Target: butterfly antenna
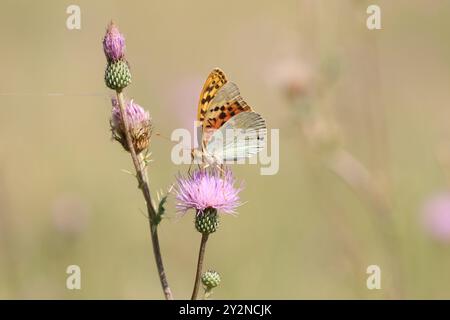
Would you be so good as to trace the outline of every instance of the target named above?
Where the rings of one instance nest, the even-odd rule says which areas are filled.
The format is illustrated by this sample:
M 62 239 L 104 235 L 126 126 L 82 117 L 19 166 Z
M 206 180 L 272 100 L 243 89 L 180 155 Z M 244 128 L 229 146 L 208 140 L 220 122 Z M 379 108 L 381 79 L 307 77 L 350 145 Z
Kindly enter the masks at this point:
M 154 135 L 159 137 L 167 141 L 168 141 L 174 145 L 177 145 L 181 142 L 174 141 L 172 140 L 168 137 L 158 132 L 157 131 Z M 185 150 L 189 150 L 191 149 L 185 146 L 183 146 L 183 149 Z
M 157 136 L 163 139 L 173 142 L 170 138 L 158 132 L 157 133 L 156 131 L 155 136 Z

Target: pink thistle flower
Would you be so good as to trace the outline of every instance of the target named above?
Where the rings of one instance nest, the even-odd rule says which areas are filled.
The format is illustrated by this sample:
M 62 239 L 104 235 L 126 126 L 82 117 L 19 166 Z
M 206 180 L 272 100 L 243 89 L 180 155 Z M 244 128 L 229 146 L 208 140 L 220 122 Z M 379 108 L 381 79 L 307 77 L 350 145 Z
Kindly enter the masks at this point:
M 87 202 L 77 194 L 60 194 L 53 203 L 52 208 L 52 223 L 55 229 L 60 233 L 68 237 L 74 237 L 82 234 L 87 228 L 91 211 L 89 203 Z
M 229 214 L 234 214 L 236 208 L 241 205 L 239 194 L 243 187 L 234 187 L 236 181 L 233 176 L 231 171 L 226 168 L 225 172 L 219 172 L 219 170 L 197 170 L 185 177 L 181 176 L 177 177 L 177 186 L 175 187 L 176 199 L 178 202 L 176 206 L 178 212 L 184 214 L 190 209 L 196 210 L 198 214 L 203 214 L 206 209 L 211 209 Z
M 103 49 L 108 62 L 115 62 L 123 59 L 125 51 L 125 38 L 120 32 L 116 25 L 112 21 L 108 27 L 105 35 L 103 41 Z
M 422 223 L 423 227 L 429 236 L 435 240 L 444 243 L 450 243 L 450 193 L 444 192 L 433 196 L 426 201 L 422 210 Z
M 144 109 L 132 100 L 126 102 L 126 106 L 125 109 L 134 148 L 137 154 L 148 148 L 150 142 L 150 138 L 152 130 L 151 120 L 149 112 L 144 110 Z M 120 108 L 117 99 L 113 98 L 112 101 L 112 116 L 110 122 L 113 138 L 122 144 L 125 150 L 129 151 L 128 145 L 126 139 L 124 122 L 123 124 Z
M 291 59 L 285 59 L 271 67 L 268 73 L 268 82 L 273 86 L 281 89 L 288 98 L 302 97 L 306 96 L 312 92 L 316 76 L 313 69 L 312 65 L 303 62 L 297 59 Z

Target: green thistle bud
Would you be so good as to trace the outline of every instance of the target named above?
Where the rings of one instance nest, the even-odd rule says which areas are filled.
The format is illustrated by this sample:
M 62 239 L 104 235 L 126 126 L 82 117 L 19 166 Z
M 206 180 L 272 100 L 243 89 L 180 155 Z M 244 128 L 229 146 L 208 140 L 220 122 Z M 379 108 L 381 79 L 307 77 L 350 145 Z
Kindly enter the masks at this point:
M 211 290 L 211 289 L 216 287 L 220 284 L 221 278 L 219 273 L 215 271 L 211 270 L 209 270 L 203 274 L 201 278 L 202 283 L 205 287 L 207 290 Z
M 109 63 L 105 71 L 105 82 L 108 87 L 113 90 L 120 90 L 128 86 L 131 82 L 131 73 L 127 62 L 123 60 L 119 60 L 114 62 Z
M 218 229 L 219 223 L 219 217 L 217 213 L 217 210 L 213 208 L 207 208 L 202 212 L 198 212 L 195 219 L 195 226 L 197 230 L 198 231 L 203 234 L 210 234 L 214 232 Z

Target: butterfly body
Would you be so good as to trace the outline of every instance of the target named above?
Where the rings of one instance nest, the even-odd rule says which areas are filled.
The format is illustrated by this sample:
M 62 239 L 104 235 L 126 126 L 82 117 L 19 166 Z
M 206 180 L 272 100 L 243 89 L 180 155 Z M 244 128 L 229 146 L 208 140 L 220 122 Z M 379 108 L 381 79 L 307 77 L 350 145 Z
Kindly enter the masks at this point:
M 201 92 L 198 107 L 197 118 L 201 127 L 201 138 L 199 142 L 200 149 L 192 149 L 192 158 L 206 166 L 215 165 L 220 165 L 242 159 L 248 158 L 258 153 L 264 146 L 267 131 L 265 120 L 248 105 L 241 96 L 238 87 L 235 83 L 228 81 L 223 71 L 217 68 L 209 74 Z
M 212 166 L 216 164 L 220 164 L 220 160 L 219 162 L 214 156 L 209 154 L 205 152 L 200 149 L 194 149 L 196 148 L 192 149 L 191 155 L 193 162 L 198 164 L 202 164 L 205 166 Z

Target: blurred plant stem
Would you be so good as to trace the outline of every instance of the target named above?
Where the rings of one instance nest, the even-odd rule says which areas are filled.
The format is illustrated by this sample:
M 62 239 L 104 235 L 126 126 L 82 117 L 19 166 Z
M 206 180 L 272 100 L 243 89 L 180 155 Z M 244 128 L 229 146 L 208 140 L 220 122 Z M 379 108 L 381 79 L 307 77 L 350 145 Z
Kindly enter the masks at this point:
M 386 194 L 382 192 L 375 179 L 366 167 L 348 151 L 341 147 L 336 150 L 329 158 L 323 160 L 326 168 L 344 181 L 357 196 L 364 201 L 375 214 L 377 229 L 381 232 L 378 233 L 389 257 L 390 268 L 394 274 L 394 286 L 392 290 L 392 298 L 399 298 L 402 296 L 401 289 L 402 285 L 401 264 L 398 254 L 400 247 L 398 236 L 396 235 L 395 224 L 393 220 L 391 204 Z
M 201 273 L 202 273 L 204 257 L 206 245 L 209 236 L 207 233 L 203 233 L 202 236 L 200 244 L 197 267 L 194 285 L 193 291 L 192 295 L 191 300 L 196 300 L 200 284 Z
M 355 194 L 359 198 L 367 205 L 373 216 L 377 234 L 389 260 L 389 268 L 394 280 L 391 293 L 394 298 L 401 298 L 403 283 L 401 269 L 402 261 L 399 254 L 401 251 L 399 238 L 396 232 L 390 195 L 386 190 L 386 185 L 380 184 L 379 177 L 374 175 L 363 162 L 358 159 L 341 144 L 339 128 L 331 121 L 325 119 L 317 108 L 321 102 L 327 103 L 325 97 L 331 90 L 339 75 L 334 73 L 324 72 L 330 68 L 324 68 L 321 73 L 317 75 L 319 80 L 314 91 L 304 96 L 290 97 L 291 107 L 298 115 L 301 133 L 306 139 L 307 143 L 318 156 L 322 165 L 328 170 L 344 181 Z M 362 76 L 355 84 L 355 93 L 353 97 L 356 103 L 363 102 L 366 106 L 364 116 L 365 125 L 362 129 L 368 138 L 367 143 L 370 147 L 369 168 L 375 168 L 375 172 L 388 172 L 385 146 L 388 142 L 386 137 L 385 114 L 381 99 L 380 60 L 376 33 L 368 34 L 366 29 L 361 28 L 359 43 L 363 43 L 362 55 L 359 51 L 350 51 L 353 55 L 349 61 L 364 61 L 361 65 L 364 69 Z M 335 4 L 325 8 L 321 1 L 311 1 L 307 3 L 311 12 L 315 13 L 312 20 L 313 30 L 312 42 L 316 52 L 326 52 L 326 48 L 330 46 L 334 48 L 334 41 L 342 37 L 342 27 L 347 28 L 353 23 L 359 24 L 364 22 L 359 21 L 360 12 L 366 7 L 362 4 L 354 2 L 345 5 Z M 350 19 L 345 23 L 336 19 L 336 11 L 347 10 L 353 6 L 355 7 L 355 19 Z M 359 253 L 355 252 L 355 264 L 359 259 Z M 339 104 L 339 96 L 332 99 Z M 349 67 L 348 72 L 352 71 Z
M 341 145 L 338 128 L 322 117 L 320 113 L 312 107 L 310 100 L 303 106 L 300 99 L 291 100 L 292 108 L 298 111 L 297 124 L 299 125 L 302 136 L 306 139 L 307 144 L 311 149 L 319 158 L 323 166 L 346 183 L 349 187 L 363 202 L 367 204 L 369 209 L 374 212 L 375 224 L 382 243 L 388 256 L 390 266 L 389 268 L 393 274 L 393 286 L 390 294 L 392 298 L 402 298 L 402 287 L 401 260 L 398 254 L 400 250 L 400 245 L 393 220 L 392 209 L 388 194 L 380 186 L 379 182 L 361 161 L 360 161 Z M 361 260 L 353 251 L 354 261 L 356 262 Z
M 5 194 L 6 190 L 3 186 L 3 181 L 1 181 L 0 188 L 0 242 L 4 265 L 6 277 L 6 284 L 12 297 L 20 297 L 21 289 L 18 273 L 18 265 L 16 257 L 14 254 L 13 237 L 12 231 L 14 230 L 8 209 L 6 208 L 7 204 L 7 200 Z
M 320 199 L 326 198 L 334 202 L 332 208 L 330 208 L 329 203 L 322 201 L 315 201 L 320 211 L 324 213 L 328 214 L 326 218 L 332 227 L 333 237 L 335 237 L 340 246 L 342 246 L 343 260 L 348 258 L 350 268 L 353 289 L 356 295 L 360 296 L 364 294 L 364 288 L 361 284 L 361 279 L 363 279 L 365 275 L 365 271 L 360 266 L 365 264 L 363 263 L 364 258 L 361 254 L 361 244 L 353 238 L 351 233 L 348 232 L 348 219 L 345 212 L 336 198 L 336 194 L 329 187 L 329 182 L 325 180 L 323 175 L 319 173 L 318 168 L 313 161 L 306 161 L 305 163 L 309 177 L 309 179 L 316 187 L 319 192 L 314 192 L 318 195 L 320 191 Z
M 162 288 L 166 299 L 169 300 L 173 300 L 173 297 L 165 272 L 160 247 L 157 229 L 157 225 L 158 217 L 151 198 L 148 176 L 146 170 L 146 166 L 143 158 L 137 155 L 135 150 L 133 144 L 129 129 L 130 128 L 127 115 L 126 114 L 124 96 L 122 91 L 117 90 L 117 100 L 119 104 L 121 115 L 123 121 L 127 143 L 136 172 L 136 176 L 138 183 L 146 202 L 148 214 L 148 218 L 153 249 L 156 264 Z

